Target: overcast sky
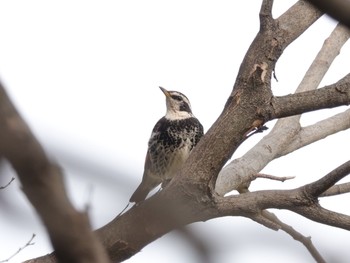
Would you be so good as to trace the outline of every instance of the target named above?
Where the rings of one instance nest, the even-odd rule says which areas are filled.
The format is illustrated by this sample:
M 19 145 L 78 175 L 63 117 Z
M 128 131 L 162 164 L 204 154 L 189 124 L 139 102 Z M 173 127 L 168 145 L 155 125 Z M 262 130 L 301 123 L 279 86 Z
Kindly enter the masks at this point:
M 148 138 L 155 123 L 165 112 L 165 99 L 158 86 L 182 92 L 190 99 L 193 111 L 207 130 L 219 115 L 232 88 L 242 59 L 259 28 L 258 14 L 261 1 L 112 1 L 0 1 L 0 78 L 18 108 L 53 159 L 63 166 L 70 196 L 79 209 L 87 203 L 92 204 L 91 217 L 94 228 L 107 224 L 123 208 L 141 179 Z M 191 227 L 206 239 L 212 239 L 215 262 L 278 262 L 313 262 L 305 248 L 285 234 L 274 232 L 244 218 L 224 218 L 196 224 Z M 285 176 L 297 176 L 295 180 L 283 183 L 258 181 L 253 183 L 252 189 L 291 188 L 310 182 L 347 160 L 349 131 L 345 131 L 278 160 L 267 167 L 265 172 Z M 22 194 L 17 181 L 0 193 L 0 204 L 6 212 L 0 213 L 0 260 L 5 259 L 27 242 L 33 233 L 37 234 L 35 245 L 27 248 L 10 262 L 16 262 L 49 253 L 51 249 L 38 219 Z M 335 22 L 325 17 L 320 20 L 285 51 L 276 67 L 278 82 L 273 81 L 273 91 L 276 96 L 293 93 L 325 39 L 334 28 Z M 344 258 L 350 258 L 349 244 L 350 234 L 346 231 L 319 225 L 288 212 L 281 212 L 280 216 L 315 242 L 316 247 L 330 260 L 339 252 Z M 155 262 L 195 262 L 195 258 L 181 251 L 190 251 L 186 240 L 173 238 L 177 234 L 171 234 L 151 244 L 127 262 L 133 263 L 142 262 L 152 257 Z M 330 84 L 347 74 L 350 67 L 350 46 L 348 42 L 320 85 Z M 306 125 L 345 109 L 342 107 L 333 111 L 320 111 L 315 114 L 307 114 L 301 121 Z M 322 203 L 349 214 L 349 208 L 340 204 L 348 203 L 349 195 L 338 198 L 332 198 Z M 259 134 L 245 142 L 233 157 L 239 157 L 265 135 Z M 296 1 L 275 0 L 274 15 L 278 16 Z M 10 167 L 3 167 L 1 185 L 11 178 Z

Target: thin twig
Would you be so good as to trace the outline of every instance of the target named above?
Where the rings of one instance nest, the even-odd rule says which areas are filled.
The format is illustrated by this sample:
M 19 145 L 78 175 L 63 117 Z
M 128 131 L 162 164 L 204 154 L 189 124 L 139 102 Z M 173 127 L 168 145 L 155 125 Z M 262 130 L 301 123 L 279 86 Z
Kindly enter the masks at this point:
M 311 240 L 311 237 L 307 237 L 303 235 L 294 229 L 294 228 L 287 224 L 283 222 L 274 214 L 266 210 L 264 210 L 260 212 L 262 213 L 255 214 L 252 216 L 250 216 L 251 219 L 265 226 L 266 227 L 276 231 L 281 230 L 282 230 L 288 234 L 295 240 L 301 242 L 309 252 L 316 261 L 318 263 L 324 263 L 326 262 L 321 255 L 314 246 Z
M 36 243 L 32 242 L 34 239 L 36 235 L 33 232 L 32 236 L 28 242 L 23 246 L 19 248 L 16 252 L 6 259 L 1 261 L 0 262 L 1 263 L 8 262 L 14 257 L 17 255 L 23 250 L 27 247 L 35 244 Z
M 290 176 L 280 177 L 267 174 L 259 173 L 258 173 L 254 176 L 257 178 L 261 178 L 273 180 L 279 181 L 283 182 L 287 180 L 293 179 L 296 177 L 294 176 Z
M 262 212 L 262 215 L 271 221 L 279 225 L 281 230 L 282 230 L 291 236 L 293 239 L 298 241 L 302 243 L 313 257 L 316 261 L 318 263 L 326 263 L 326 262 L 318 251 L 314 246 L 311 240 L 311 237 L 307 237 L 303 235 L 294 229 L 294 228 L 278 219 L 278 217 L 274 214 L 266 210 Z
M 0 186 L 0 190 L 2 190 L 9 186 L 15 179 L 13 176 L 10 181 L 5 185 L 4 186 Z

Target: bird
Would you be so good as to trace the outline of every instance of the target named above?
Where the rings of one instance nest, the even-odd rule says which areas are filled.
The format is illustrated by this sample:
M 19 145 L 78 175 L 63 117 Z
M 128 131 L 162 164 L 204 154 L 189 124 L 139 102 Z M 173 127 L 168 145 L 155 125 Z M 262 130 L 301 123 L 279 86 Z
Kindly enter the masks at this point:
M 189 156 L 191 151 L 197 144 L 203 135 L 203 127 L 197 118 L 193 115 L 189 99 L 183 94 L 177 91 L 169 91 L 162 87 L 159 87 L 166 97 L 166 114 L 155 124 L 148 142 L 148 147 L 144 167 L 144 171 L 141 183 L 130 198 L 130 202 L 138 203 L 145 200 L 149 192 L 161 184 L 163 189 L 185 162 Z

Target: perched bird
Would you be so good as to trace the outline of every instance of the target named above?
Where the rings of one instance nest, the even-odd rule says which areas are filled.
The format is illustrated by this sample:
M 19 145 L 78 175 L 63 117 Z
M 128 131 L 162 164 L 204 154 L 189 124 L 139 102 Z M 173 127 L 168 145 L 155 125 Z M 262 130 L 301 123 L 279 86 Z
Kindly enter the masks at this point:
M 144 168 L 143 178 L 141 183 L 131 197 L 130 202 L 138 203 L 144 200 L 150 191 L 162 183 L 163 188 L 171 179 L 188 157 L 191 151 L 199 141 L 203 134 L 203 127 L 197 118 L 193 115 L 190 103 L 187 97 L 182 93 L 175 91 L 168 91 L 160 86 L 161 91 L 166 95 L 166 115 L 159 120 L 154 127 L 148 143 L 148 148 Z

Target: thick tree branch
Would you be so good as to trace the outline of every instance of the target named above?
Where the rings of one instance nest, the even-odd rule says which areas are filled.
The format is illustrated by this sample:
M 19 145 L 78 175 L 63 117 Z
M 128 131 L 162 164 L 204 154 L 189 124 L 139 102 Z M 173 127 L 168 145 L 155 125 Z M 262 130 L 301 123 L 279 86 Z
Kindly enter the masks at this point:
M 102 246 L 95 236 L 91 231 L 89 222 L 86 214 L 80 213 L 75 210 L 69 201 L 65 191 L 60 169 L 49 161 L 45 154 L 44 150 L 31 132 L 28 126 L 20 116 L 10 101 L 4 89 L 0 83 L 0 151 L 4 157 L 8 160 L 16 171 L 22 185 L 23 191 L 38 213 L 46 227 L 57 256 L 61 262 L 108 262 L 107 256 Z
M 334 84 L 315 90 L 298 93 L 280 97 L 274 97 L 271 101 L 271 106 L 267 110 L 266 116 L 270 119 L 281 118 L 287 117 L 321 109 L 331 108 L 350 104 L 350 74 L 349 74 Z
M 308 24 L 307 28 L 314 22 L 323 15 L 323 12 L 316 8 L 307 1 L 300 0 L 277 19 L 281 30 L 289 32 L 285 37 L 286 46 L 287 45 L 292 42 L 296 39 L 305 31 L 304 26 Z

